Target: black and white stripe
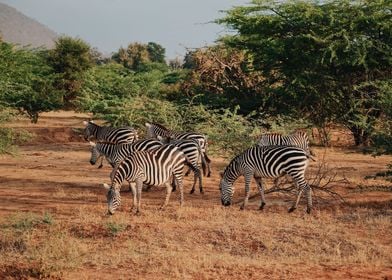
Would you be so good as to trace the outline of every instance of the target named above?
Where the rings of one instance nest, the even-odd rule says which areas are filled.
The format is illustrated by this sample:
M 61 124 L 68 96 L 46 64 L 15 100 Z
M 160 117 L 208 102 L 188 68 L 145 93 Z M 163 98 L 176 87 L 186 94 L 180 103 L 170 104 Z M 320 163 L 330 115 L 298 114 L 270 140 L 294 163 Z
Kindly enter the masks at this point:
M 310 213 L 312 207 L 311 188 L 305 180 L 305 173 L 308 163 L 308 158 L 306 152 L 301 148 L 286 146 L 273 146 L 265 147 L 255 146 L 247 150 L 233 159 L 223 172 L 220 184 L 221 198 L 222 204 L 226 206 L 230 205 L 234 191 L 233 184 L 238 177 L 243 175 L 245 179 L 245 198 L 241 208 L 244 209 L 248 202 L 250 190 L 250 184 L 252 177 L 255 178 L 261 197 L 260 210 L 265 206 L 264 189 L 262 182 L 262 178 L 274 178 L 279 177 L 283 174 L 290 175 L 299 189 L 296 201 L 289 210 L 290 213 L 297 208 L 302 192 L 306 191 L 307 195 L 307 212 Z
M 115 169 L 113 174 L 111 186 L 104 184 L 104 187 L 109 190 L 107 195 L 108 207 L 108 212 L 112 215 L 121 203 L 120 191 L 121 185 L 124 180 L 136 183 L 136 187 L 133 185 L 133 200 L 136 205 L 136 213 L 140 213 L 141 195 L 143 184 L 154 186 L 158 186 L 164 184 L 166 185 L 166 196 L 165 201 L 161 208 L 164 208 L 168 203 L 172 191 L 172 187 L 169 183 L 170 177 L 173 175 L 180 190 L 180 205 L 183 206 L 183 182 L 182 173 L 184 165 L 188 162 L 185 155 L 179 148 L 169 144 L 170 145 L 164 145 L 154 150 L 146 151 L 138 151 L 133 153 L 118 164 Z
M 309 140 L 308 136 L 305 132 L 301 131 L 299 131 L 288 135 L 284 135 L 277 133 L 263 134 L 260 138 L 259 142 L 258 143 L 259 146 L 291 146 L 298 147 L 306 151 L 309 157 L 314 155 L 310 149 L 309 146 Z
M 207 168 L 208 170 L 207 177 L 210 177 L 211 173 L 210 160 L 207 154 L 208 144 L 207 140 L 207 136 L 199 133 L 193 132 L 176 132 L 168 129 L 161 124 L 153 123 L 146 123 L 147 133 L 147 137 L 152 138 L 156 138 L 161 137 L 168 143 L 173 139 L 192 139 L 198 142 L 199 144 L 205 160 L 207 163 Z
M 203 169 L 205 174 L 206 162 L 203 154 L 199 145 L 195 140 L 191 139 L 179 139 L 177 140 L 171 140 L 169 143 L 179 148 L 185 155 L 190 164 L 190 168 L 194 173 L 194 180 L 192 188 L 190 192 L 192 194 L 194 193 L 196 184 L 199 178 L 199 189 L 200 193 L 203 193 L 202 178 L 200 170 L 198 166 L 199 159 L 201 159 Z M 175 186 L 173 183 L 173 191 L 175 190 Z M 157 138 L 160 139 L 160 137 Z
M 91 153 L 90 162 L 93 166 L 99 158 L 105 156 L 108 162 L 114 167 L 121 161 L 136 151 L 152 150 L 158 148 L 163 145 L 160 141 L 153 139 L 145 139 L 143 140 L 138 140 L 132 143 L 122 144 L 116 144 L 105 142 L 97 142 L 99 143 L 90 142 L 91 148 Z
M 97 141 L 102 141 L 109 142 L 117 144 L 124 143 L 131 143 L 138 140 L 138 133 L 134 128 L 130 127 L 121 127 L 117 128 L 104 126 L 100 126 L 96 124 L 92 121 L 84 121 L 85 128 L 84 131 L 84 136 L 85 140 L 89 140 L 93 138 Z

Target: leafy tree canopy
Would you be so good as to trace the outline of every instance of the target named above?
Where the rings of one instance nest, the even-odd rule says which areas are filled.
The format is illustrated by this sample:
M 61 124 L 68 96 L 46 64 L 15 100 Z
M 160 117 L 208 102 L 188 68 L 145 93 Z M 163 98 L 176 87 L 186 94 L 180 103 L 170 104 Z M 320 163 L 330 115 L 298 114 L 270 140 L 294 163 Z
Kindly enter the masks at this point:
M 384 93 L 380 84 L 390 80 L 392 71 L 392 17 L 390 0 L 353 0 L 312 2 L 308 1 L 289 1 L 285 2 L 254 0 L 249 6 L 233 8 L 227 12 L 226 16 L 217 22 L 225 25 L 237 34 L 221 38 L 228 46 L 245 50 L 252 59 L 254 67 L 262 73 L 268 83 L 265 89 L 271 93 L 271 100 L 282 113 L 300 116 L 305 116 L 318 126 L 324 126 L 332 121 L 341 123 L 352 131 L 357 144 L 365 144 L 373 132 L 384 109 L 380 106 Z

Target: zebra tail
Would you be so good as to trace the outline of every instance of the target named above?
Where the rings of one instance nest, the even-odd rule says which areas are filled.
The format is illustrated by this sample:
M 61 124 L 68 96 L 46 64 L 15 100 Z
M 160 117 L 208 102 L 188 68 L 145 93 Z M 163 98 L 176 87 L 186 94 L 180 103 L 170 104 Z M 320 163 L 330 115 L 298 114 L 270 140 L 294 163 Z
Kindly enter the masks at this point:
M 206 157 L 205 159 L 206 155 L 205 153 L 201 153 L 201 161 L 203 172 L 203 176 L 206 176 L 207 172 L 207 166 Z
M 205 161 L 208 163 L 212 162 L 211 161 L 209 157 L 207 156 L 206 152 L 203 153 Z

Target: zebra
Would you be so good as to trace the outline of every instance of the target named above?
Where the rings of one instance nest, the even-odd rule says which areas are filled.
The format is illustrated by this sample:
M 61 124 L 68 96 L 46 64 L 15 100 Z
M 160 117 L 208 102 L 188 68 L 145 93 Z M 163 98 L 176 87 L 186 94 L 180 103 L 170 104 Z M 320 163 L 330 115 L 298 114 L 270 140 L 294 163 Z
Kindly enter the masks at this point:
M 165 184 L 166 188 L 166 197 L 161 209 L 167 206 L 172 190 L 172 186 L 168 182 L 171 176 L 173 175 L 180 190 L 180 206 L 183 206 L 184 195 L 183 194 L 183 184 L 182 171 L 185 164 L 189 164 L 184 153 L 179 148 L 169 144 L 166 144 L 157 149 L 146 151 L 138 151 L 133 153 L 118 164 L 115 168 L 113 176 L 111 181 L 111 185 L 103 184 L 103 187 L 108 190 L 107 198 L 108 208 L 108 213 L 112 215 L 121 203 L 120 189 L 121 185 L 124 180 L 128 181 L 132 186 L 133 198 L 133 204 L 132 209 L 136 204 L 136 213 L 140 214 L 141 194 L 143 184 L 156 186 Z M 134 182 L 136 186 L 132 184 Z
M 102 157 L 105 156 L 107 160 L 111 165 L 114 168 L 119 162 L 132 153 L 136 151 L 150 150 L 153 149 L 158 148 L 163 145 L 160 141 L 152 139 L 145 139 L 143 140 L 138 140 L 132 143 L 122 144 L 115 144 L 108 142 L 99 142 L 95 143 L 90 141 L 91 149 L 91 153 L 90 162 L 92 165 L 96 164 L 97 160 Z M 102 166 L 102 162 L 99 167 L 100 169 Z
M 286 136 L 278 133 L 263 134 L 260 138 L 258 144 L 260 146 L 292 146 L 301 148 L 307 152 L 309 158 L 313 160 L 314 153 L 310 150 L 309 145 L 309 139 L 307 133 L 302 131 L 297 131 L 297 132 L 287 135 Z
M 192 139 L 198 142 L 200 146 L 205 160 L 207 164 L 208 174 L 205 176 L 210 177 L 211 175 L 211 169 L 210 165 L 211 161 L 208 156 L 207 153 L 208 144 L 206 135 L 201 134 L 194 132 L 177 132 L 170 130 L 166 128 L 162 125 L 157 123 L 150 123 L 146 122 L 145 125 L 147 129 L 147 137 L 152 138 L 158 138 L 159 135 L 162 138 L 168 143 L 169 143 L 171 139 Z M 185 175 L 188 175 L 190 170 L 188 170 Z
M 247 205 L 249 197 L 251 180 L 253 176 L 257 184 L 261 197 L 261 203 L 259 209 L 262 210 L 265 205 L 264 188 L 262 182 L 262 178 L 275 178 L 285 174 L 290 175 L 299 189 L 296 200 L 289 210 L 290 213 L 297 208 L 302 192 L 306 191 L 307 195 L 307 213 L 311 213 L 312 204 L 311 187 L 305 180 L 304 174 L 308 164 L 308 158 L 306 152 L 301 148 L 289 146 L 273 146 L 265 147 L 255 146 L 246 150 L 241 154 L 235 157 L 229 164 L 221 175 L 220 188 L 222 205 L 229 206 L 231 202 L 234 191 L 233 184 L 238 177 L 243 175 L 245 179 L 245 198 L 240 209 L 244 209 Z
M 309 149 L 309 139 L 307 133 L 302 131 L 298 131 L 288 135 L 283 135 L 278 133 L 274 133 L 264 134 L 260 137 L 258 144 L 260 146 L 292 146 L 302 148 L 306 152 L 308 157 L 314 161 L 316 160 L 314 158 L 315 154 Z M 274 187 L 278 187 L 280 177 L 274 179 Z
M 178 139 L 176 140 L 170 140 L 170 144 L 180 148 L 180 150 L 184 153 L 191 165 L 190 169 L 194 171 L 194 182 L 190 194 L 194 193 L 197 180 L 199 177 L 199 189 L 200 193 L 204 193 L 202 185 L 202 178 L 200 170 L 198 164 L 199 158 L 201 158 L 202 166 L 204 175 L 206 173 L 205 168 L 206 170 L 206 162 L 203 154 L 199 145 L 195 140 L 191 139 Z M 175 186 L 173 183 L 173 191 L 175 191 Z M 163 140 L 159 135 L 158 138 L 159 140 Z
M 131 143 L 138 140 L 138 133 L 134 128 L 130 127 L 121 127 L 117 128 L 104 126 L 100 126 L 96 124 L 92 121 L 82 121 L 85 126 L 84 133 L 84 138 L 86 141 L 91 139 L 92 137 L 96 139 L 96 141 L 102 141 L 111 142 L 116 144 L 125 143 Z

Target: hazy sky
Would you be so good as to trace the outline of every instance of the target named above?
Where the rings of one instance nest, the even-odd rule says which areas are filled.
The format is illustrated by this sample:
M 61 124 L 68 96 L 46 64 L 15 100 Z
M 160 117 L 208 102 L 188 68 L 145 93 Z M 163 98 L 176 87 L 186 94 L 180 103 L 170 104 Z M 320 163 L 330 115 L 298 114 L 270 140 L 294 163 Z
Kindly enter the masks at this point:
M 59 34 L 66 34 L 74 37 L 78 36 L 103 52 L 108 53 L 118 50 L 121 46 L 125 47 L 131 42 L 141 42 L 146 43 L 150 41 L 157 42 L 166 48 L 167 58 L 173 58 L 177 56 L 183 56 L 187 48 L 199 47 L 213 43 L 225 28 L 210 22 L 225 15 L 219 11 L 229 9 L 234 6 L 245 5 L 251 0 L 135 0 L 9 0 L 0 0 L 1 2 L 13 7 L 28 16 L 37 20 Z

